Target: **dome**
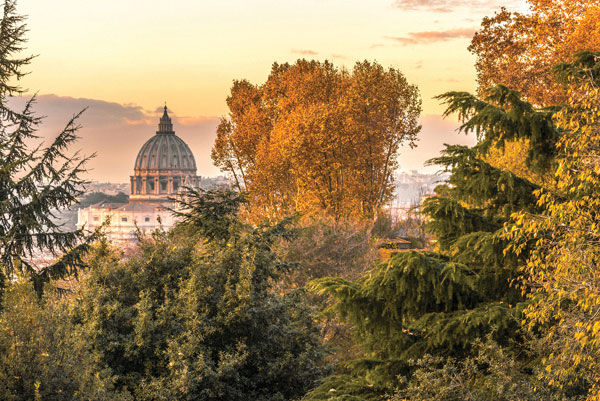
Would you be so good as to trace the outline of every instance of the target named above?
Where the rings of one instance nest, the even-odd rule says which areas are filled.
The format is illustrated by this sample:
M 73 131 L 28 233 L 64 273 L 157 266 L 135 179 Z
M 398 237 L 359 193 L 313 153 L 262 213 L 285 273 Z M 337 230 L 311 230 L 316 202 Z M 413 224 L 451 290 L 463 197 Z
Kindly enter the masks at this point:
M 158 130 L 141 148 L 136 158 L 134 168 L 134 174 L 131 178 L 131 192 L 130 199 L 145 200 L 151 200 L 168 199 L 176 194 L 184 187 L 199 188 L 200 177 L 196 176 L 196 166 L 195 159 L 189 147 L 183 140 L 176 136 L 165 105 L 163 116 L 160 118 Z
M 187 144 L 180 138 L 176 135 L 172 128 L 171 120 L 167 113 L 166 105 L 164 113 L 160 120 L 159 127 L 159 131 L 142 146 L 135 161 L 134 170 L 136 174 L 149 170 L 177 170 L 189 173 L 196 171 L 196 165 L 194 156 Z
M 196 171 L 195 159 L 188 145 L 180 138 L 175 135 L 157 135 L 151 138 L 143 145 L 138 154 L 135 163 L 134 169 L 136 172 L 144 170 L 179 170 Z

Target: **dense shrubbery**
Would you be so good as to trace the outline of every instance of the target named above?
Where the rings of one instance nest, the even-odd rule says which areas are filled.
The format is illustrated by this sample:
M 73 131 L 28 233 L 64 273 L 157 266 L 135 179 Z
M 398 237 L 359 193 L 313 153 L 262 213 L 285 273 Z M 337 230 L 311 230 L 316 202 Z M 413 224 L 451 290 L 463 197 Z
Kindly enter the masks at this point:
M 169 234 L 156 232 L 151 239 L 143 240 L 137 254 L 122 262 L 108 254 L 92 260 L 90 274 L 75 295 L 79 300 L 73 308 L 73 319 L 80 323 L 78 329 L 87 341 L 94 344 L 101 368 L 110 371 L 115 377 L 117 386 L 126 388 L 138 399 L 167 399 L 240 400 L 245 399 L 268 400 L 293 399 L 303 394 L 321 377 L 323 370 L 318 328 L 314 323 L 313 312 L 304 304 L 302 292 L 280 295 L 270 290 L 281 269 L 271 249 L 275 240 L 288 234 L 285 225 L 250 227 L 237 220 L 237 211 L 241 198 L 232 193 L 209 192 L 203 195 L 197 194 L 188 204 L 191 210 L 183 214 L 184 223 Z
M 110 372 L 98 369 L 94 352 L 94 345 L 81 340 L 70 317 L 69 302 L 49 289 L 43 299 L 39 298 L 28 280 L 19 280 L 9 286 L 3 299 L 3 309 L 0 317 L 0 399 L 13 401 L 44 400 L 96 400 L 100 401 L 119 400 L 130 400 L 130 397 L 115 390 Z
M 271 248 L 278 239 L 289 234 L 285 225 L 250 227 L 236 217 L 241 198 L 235 194 L 211 192 L 203 195 L 198 194 L 187 204 L 192 209 L 183 214 L 185 222 L 169 233 L 157 231 L 149 238 L 143 238 L 135 253 L 125 257 L 104 243 L 95 248 L 88 258 L 89 270 L 69 295 L 59 299 L 51 296 L 51 291 L 40 301 L 26 282 L 15 283 L 9 287 L 0 321 L 0 346 L 3 356 L 0 360 L 4 399 L 32 399 L 37 393 L 44 399 L 84 399 L 105 399 L 234 400 L 282 400 L 298 398 L 313 387 L 326 371 L 319 330 L 312 309 L 307 306 L 302 290 L 281 295 L 271 289 L 285 265 L 278 262 Z

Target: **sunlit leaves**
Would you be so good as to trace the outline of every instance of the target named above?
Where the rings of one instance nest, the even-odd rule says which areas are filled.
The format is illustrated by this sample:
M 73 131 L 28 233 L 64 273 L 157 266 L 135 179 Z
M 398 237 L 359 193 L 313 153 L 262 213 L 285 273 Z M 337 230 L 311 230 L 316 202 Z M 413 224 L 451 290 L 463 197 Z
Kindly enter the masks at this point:
M 533 302 L 526 312 L 527 320 L 523 322 L 532 330 L 544 329 L 546 346 L 551 350 L 545 360 L 546 368 L 544 377 L 557 386 L 593 385 L 588 399 L 598 399 L 600 392 L 598 387 L 600 351 L 600 281 L 598 276 L 600 259 L 600 193 L 599 189 L 600 179 L 600 126 L 598 116 L 600 109 L 600 94 L 593 71 L 597 71 L 597 64 L 591 65 L 590 55 L 583 53 L 576 56 L 581 59 L 571 65 L 563 64 L 560 69 L 566 80 L 577 85 L 570 92 L 569 104 L 554 116 L 555 123 L 564 132 L 557 144 L 558 156 L 553 190 L 540 190 L 536 192 L 538 207 L 542 208 L 541 214 L 519 213 L 513 215 L 513 223 L 507 233 L 516 251 L 526 241 L 535 241 L 535 251 L 530 256 L 524 269 L 528 274 L 526 283 L 532 290 L 531 298 Z

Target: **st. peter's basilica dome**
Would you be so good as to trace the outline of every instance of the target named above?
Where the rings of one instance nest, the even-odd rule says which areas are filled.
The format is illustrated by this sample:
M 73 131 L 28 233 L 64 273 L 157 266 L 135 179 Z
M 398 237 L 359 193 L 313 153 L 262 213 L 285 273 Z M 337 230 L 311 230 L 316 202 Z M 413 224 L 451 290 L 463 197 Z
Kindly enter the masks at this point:
M 175 135 L 170 117 L 165 106 L 163 115 L 160 119 L 158 132 L 142 146 L 135 161 L 134 174 L 131 178 L 131 199 L 149 199 L 154 200 L 167 198 L 176 194 L 183 187 L 198 187 L 199 178 L 196 174 L 196 165 L 194 157 L 189 147 L 182 139 Z

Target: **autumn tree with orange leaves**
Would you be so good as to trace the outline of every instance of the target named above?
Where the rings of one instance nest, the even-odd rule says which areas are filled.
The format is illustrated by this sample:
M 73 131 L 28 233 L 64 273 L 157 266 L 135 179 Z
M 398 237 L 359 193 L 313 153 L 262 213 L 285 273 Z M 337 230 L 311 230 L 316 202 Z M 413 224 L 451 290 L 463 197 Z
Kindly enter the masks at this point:
M 570 60 L 572 55 L 580 51 L 600 51 L 600 2 L 596 0 L 528 0 L 531 12 L 526 14 L 510 11 L 504 8 L 492 17 L 486 17 L 482 22 L 482 28 L 473 38 L 469 49 L 477 56 L 476 64 L 480 96 L 487 89 L 501 83 L 520 92 L 525 99 L 539 106 L 544 106 L 565 103 L 568 97 L 566 89 L 554 79 L 551 68 L 563 61 Z
M 357 62 L 351 71 L 337 68 L 329 62 L 299 60 L 294 64 L 274 64 L 265 84 L 256 85 L 244 80 L 235 81 L 228 98 L 229 116 L 221 119 L 211 156 L 218 167 L 232 176 L 239 190 L 250 192 L 251 205 L 265 216 L 274 217 L 297 211 L 307 214 L 323 212 L 336 218 L 357 214 L 372 218 L 391 195 L 393 188 L 392 176 L 398 165 L 397 157 L 400 145 L 406 143 L 413 147 L 420 127 L 417 121 L 421 111 L 421 101 L 417 87 L 408 83 L 403 74 L 394 68 L 385 69 L 377 63 Z

